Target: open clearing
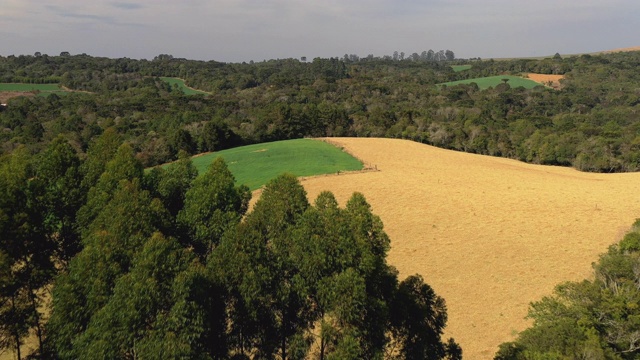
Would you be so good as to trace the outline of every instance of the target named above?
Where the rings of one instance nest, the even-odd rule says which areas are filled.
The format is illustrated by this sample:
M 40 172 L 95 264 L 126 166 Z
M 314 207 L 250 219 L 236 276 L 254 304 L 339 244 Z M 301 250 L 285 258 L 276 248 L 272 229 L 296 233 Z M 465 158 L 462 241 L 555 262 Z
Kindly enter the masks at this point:
M 476 83 L 480 89 L 486 89 L 490 87 L 494 87 L 498 85 L 503 82 L 503 79 L 509 79 L 507 83 L 513 88 L 519 87 L 521 86 L 530 89 L 540 85 L 541 84 L 531 80 L 516 76 L 504 75 L 493 76 L 487 77 L 470 79 L 455 81 L 439 84 L 438 85 L 454 86 L 460 84 L 465 84 Z
M 37 84 L 15 83 L 0 83 L 0 103 L 6 103 L 8 99 L 20 96 L 47 96 L 54 93 L 58 95 L 64 95 L 68 93 L 68 91 L 64 89 L 58 84 Z
M 251 190 L 257 189 L 283 172 L 287 172 L 299 177 L 341 172 L 363 170 L 363 163 L 336 147 L 321 141 L 306 139 L 297 139 L 250 145 L 206 154 L 194 157 L 193 162 L 200 173 L 204 172 L 215 158 L 219 156 L 223 157 L 238 183 L 247 185 Z
M 453 65 L 451 66 L 454 72 L 458 72 L 471 69 L 472 65 Z
M 172 86 L 175 84 L 182 90 L 185 95 L 195 95 L 199 94 L 206 95 L 210 93 L 207 93 L 207 92 L 195 89 L 190 87 L 186 85 L 183 79 L 170 77 L 161 77 L 160 79 L 168 83 Z
M 401 278 L 419 272 L 447 302 L 449 319 L 446 337 L 453 336 L 462 346 L 465 359 L 491 359 L 500 343 L 513 339 L 515 333 L 527 327 L 529 323 L 525 318 L 529 303 L 551 293 L 555 285 L 565 281 L 580 280 L 590 276 L 592 262 L 613 243 L 617 242 L 640 214 L 640 199 L 637 195 L 640 184 L 640 173 L 610 174 L 583 173 L 570 168 L 531 165 L 512 160 L 445 150 L 405 140 L 387 139 L 339 138 L 330 140 L 369 164 L 375 165 L 379 171 L 310 178 L 302 180 L 312 202 L 322 190 L 332 190 L 342 207 L 354 191 L 363 192 L 375 213 L 380 216 L 391 239 L 389 262 L 398 268 Z
M 550 83 L 552 88 L 557 89 L 561 88 L 560 80 L 564 78 L 564 75 L 555 75 L 543 74 L 531 73 L 527 73 L 526 76 L 529 79 L 544 85 L 548 86 Z

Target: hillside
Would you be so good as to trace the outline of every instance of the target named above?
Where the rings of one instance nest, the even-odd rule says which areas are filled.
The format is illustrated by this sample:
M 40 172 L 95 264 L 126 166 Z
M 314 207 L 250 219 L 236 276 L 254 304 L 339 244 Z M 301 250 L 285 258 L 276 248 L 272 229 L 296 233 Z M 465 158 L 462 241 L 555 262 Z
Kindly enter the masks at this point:
M 378 172 L 312 178 L 302 181 L 311 200 L 321 191 L 327 189 L 335 193 L 342 206 L 354 191 L 363 192 L 375 212 L 380 216 L 391 239 L 390 263 L 398 268 L 401 278 L 419 272 L 447 302 L 449 314 L 448 336 L 453 336 L 463 348 L 465 359 L 486 359 L 492 357 L 500 343 L 512 339 L 515 333 L 524 329 L 529 324 L 524 318 L 529 303 L 551 293 L 555 285 L 563 281 L 583 279 L 590 274 L 590 264 L 611 244 L 616 242 L 640 213 L 640 200 L 628 195 L 636 193 L 640 173 L 602 174 L 584 173 L 568 168 L 533 165 L 507 159 L 469 154 L 445 150 L 404 140 L 341 138 L 331 139 L 359 158 L 377 167 Z

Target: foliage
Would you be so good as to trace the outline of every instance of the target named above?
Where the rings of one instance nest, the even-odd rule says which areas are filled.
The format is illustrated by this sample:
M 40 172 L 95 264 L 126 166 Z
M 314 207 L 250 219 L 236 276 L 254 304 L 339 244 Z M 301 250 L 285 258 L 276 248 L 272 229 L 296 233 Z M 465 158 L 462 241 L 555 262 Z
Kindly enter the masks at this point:
M 241 145 L 305 137 L 334 136 L 375 136 L 405 138 L 455 150 L 513 158 L 534 163 L 571 166 L 584 171 L 606 172 L 637 171 L 640 167 L 637 108 L 640 102 L 635 90 L 640 79 L 635 70 L 640 62 L 640 52 L 493 61 L 454 59 L 448 51 L 405 55 L 401 53 L 383 57 L 346 55 L 342 58 L 316 59 L 310 62 L 287 59 L 231 64 L 180 59 L 166 54 L 153 60 L 111 59 L 83 55 L 55 56 L 18 56 L 0 57 L 1 81 L 43 84 L 54 82 L 77 91 L 64 96 L 10 98 L 7 108 L 0 109 L 0 143 L 5 153 L 25 144 L 33 154 L 42 151 L 50 141 L 62 134 L 83 157 L 92 139 L 112 127 L 132 148 L 138 159 L 147 167 L 175 160 L 181 150 L 191 153 L 220 150 Z M 521 75 L 529 72 L 564 75 L 561 90 L 533 86 L 520 87 Z M 180 87 L 171 85 L 161 78 L 179 78 L 205 94 L 186 95 Z M 490 89 L 477 79 L 494 77 Z M 456 73 L 452 66 L 472 67 Z M 435 84 L 463 82 L 444 88 Z

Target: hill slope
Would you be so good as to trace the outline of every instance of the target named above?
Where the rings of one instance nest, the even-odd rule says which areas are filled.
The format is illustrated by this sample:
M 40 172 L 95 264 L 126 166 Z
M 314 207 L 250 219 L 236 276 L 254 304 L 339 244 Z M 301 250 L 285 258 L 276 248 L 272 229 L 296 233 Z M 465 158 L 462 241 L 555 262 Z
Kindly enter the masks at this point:
M 390 139 L 339 138 L 331 140 L 381 171 L 305 179 L 303 183 L 312 200 L 323 190 L 332 190 L 342 206 L 354 191 L 362 192 L 371 204 L 374 212 L 380 216 L 391 239 L 390 263 L 397 267 L 402 277 L 419 272 L 447 302 L 449 313 L 448 336 L 454 336 L 463 348 L 465 359 L 487 359 L 492 357 L 500 343 L 512 339 L 515 332 L 524 329 L 529 323 L 524 319 L 529 303 L 551 293 L 554 286 L 562 281 L 583 279 L 590 274 L 590 264 L 611 244 L 617 241 L 634 219 L 640 216 L 640 199 L 636 196 L 640 173 L 610 174 L 582 173 L 572 169 L 527 164 L 512 160 L 449 151 L 409 141 Z

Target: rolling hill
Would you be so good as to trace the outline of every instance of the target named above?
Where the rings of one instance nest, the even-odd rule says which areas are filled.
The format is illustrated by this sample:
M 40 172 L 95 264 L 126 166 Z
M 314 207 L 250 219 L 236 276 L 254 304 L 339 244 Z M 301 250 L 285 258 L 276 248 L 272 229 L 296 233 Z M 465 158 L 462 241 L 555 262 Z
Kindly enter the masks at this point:
M 640 173 L 608 174 L 583 173 L 569 168 L 532 165 L 512 160 L 445 150 L 405 140 L 386 139 L 338 138 L 329 140 L 380 170 L 376 172 L 348 174 L 310 178 L 302 180 L 311 201 L 323 190 L 333 191 L 342 207 L 354 191 L 362 192 L 384 223 L 391 240 L 391 248 L 388 259 L 400 272 L 400 279 L 418 272 L 447 302 L 449 314 L 448 330 L 445 335 L 454 337 L 464 349 L 464 359 L 491 359 L 499 344 L 512 338 L 530 324 L 525 318 L 529 303 L 551 293 L 555 285 L 564 281 L 585 279 L 590 273 L 590 265 L 611 244 L 617 241 L 640 214 L 640 199 L 635 196 Z

